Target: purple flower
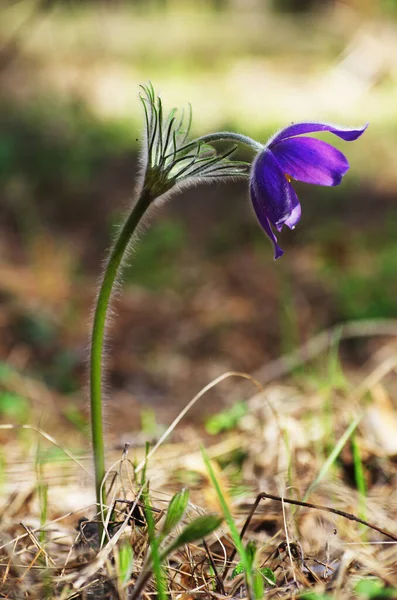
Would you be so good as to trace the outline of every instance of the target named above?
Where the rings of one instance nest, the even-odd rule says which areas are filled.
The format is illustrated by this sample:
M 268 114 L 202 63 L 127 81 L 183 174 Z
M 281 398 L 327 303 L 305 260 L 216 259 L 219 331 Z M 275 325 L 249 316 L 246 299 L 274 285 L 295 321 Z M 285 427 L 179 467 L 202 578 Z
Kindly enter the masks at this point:
M 279 258 L 284 253 L 277 243 L 277 238 L 272 229 L 273 225 L 279 232 L 285 224 L 292 230 L 301 218 L 301 206 L 291 183 L 292 178 L 298 181 L 326 186 L 338 185 L 349 168 L 349 164 L 344 154 L 329 144 L 314 138 L 302 136 L 303 134 L 327 130 L 346 141 L 356 140 L 365 130 L 367 125 L 354 129 L 322 123 L 305 122 L 291 125 L 282 130 L 273 137 L 256 157 L 252 166 L 250 180 L 250 194 L 254 208 L 260 223 L 274 245 L 275 259 Z

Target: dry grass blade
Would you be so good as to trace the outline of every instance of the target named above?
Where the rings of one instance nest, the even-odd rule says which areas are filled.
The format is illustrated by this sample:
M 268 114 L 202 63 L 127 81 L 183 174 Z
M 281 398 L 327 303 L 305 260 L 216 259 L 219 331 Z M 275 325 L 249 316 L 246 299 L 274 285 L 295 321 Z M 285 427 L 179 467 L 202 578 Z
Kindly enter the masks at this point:
M 260 392 L 263 391 L 263 387 L 260 382 L 250 375 L 246 373 L 230 371 L 232 372 L 227 372 L 218 377 L 204 387 L 183 409 L 149 452 L 147 456 L 147 460 L 149 460 L 177 426 L 183 418 L 204 395 L 213 388 L 223 381 L 229 378 L 234 377 L 242 378 L 251 381 Z M 136 469 L 137 473 L 141 472 L 145 465 L 146 460 L 138 465 Z
M 40 435 L 45 439 L 58 448 L 70 459 L 77 465 L 88 475 L 92 478 L 92 473 L 86 469 L 86 467 L 65 448 L 60 444 L 49 434 L 39 428 L 35 426 L 24 424 L 20 425 L 8 424 L 0 424 L 0 429 L 7 430 L 12 430 L 21 429 L 30 430 L 34 431 Z

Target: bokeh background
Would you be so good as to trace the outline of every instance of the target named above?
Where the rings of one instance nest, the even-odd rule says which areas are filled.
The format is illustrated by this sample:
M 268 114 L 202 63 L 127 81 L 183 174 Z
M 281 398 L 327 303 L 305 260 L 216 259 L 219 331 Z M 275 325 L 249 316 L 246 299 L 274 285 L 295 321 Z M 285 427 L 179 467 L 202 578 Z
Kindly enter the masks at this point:
M 151 81 L 168 107 L 193 105 L 193 134 L 231 128 L 263 141 L 278 128 L 293 121 L 319 119 L 353 126 L 371 122 L 364 136 L 352 144 L 326 138 L 347 153 L 352 168 L 338 189 L 296 185 L 303 207 L 303 218 L 296 231 L 279 235 L 286 256 L 274 263 L 271 246 L 255 220 L 244 182 L 200 187 L 176 197 L 160 211 L 141 241 L 125 276 L 125 287 L 117 308 L 108 354 L 109 386 L 107 418 L 114 440 L 132 440 L 141 427 L 146 438 L 160 425 L 167 424 L 201 387 L 228 369 L 255 372 L 272 359 L 299 346 L 325 327 L 351 320 L 397 317 L 397 144 L 397 2 L 393 0 L 95 0 L 2 1 L 0 24 L 0 360 L 0 415 L 4 422 L 49 424 L 52 431 L 87 431 L 86 367 L 91 309 L 102 263 L 116 226 L 128 208 L 136 179 L 143 114 L 138 98 L 139 84 Z M 362 340 L 345 347 L 345 368 L 354 372 L 374 348 Z M 188 417 L 198 423 L 229 400 L 224 387 Z

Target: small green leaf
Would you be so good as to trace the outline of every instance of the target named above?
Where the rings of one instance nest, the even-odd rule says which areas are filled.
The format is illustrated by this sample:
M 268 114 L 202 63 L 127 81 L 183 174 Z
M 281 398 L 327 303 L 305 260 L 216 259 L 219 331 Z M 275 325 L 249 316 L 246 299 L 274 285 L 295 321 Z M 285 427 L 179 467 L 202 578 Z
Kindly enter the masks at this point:
M 231 579 L 233 579 L 237 576 L 243 573 L 244 573 L 244 569 L 240 561 L 233 570 L 231 575 Z
M 373 596 L 378 594 L 383 587 L 383 585 L 381 581 L 377 579 L 371 579 L 363 579 L 356 584 L 355 590 L 357 594 L 370 598 Z
M 205 424 L 206 431 L 212 435 L 215 435 L 223 431 L 227 431 L 235 428 L 243 417 L 247 414 L 248 406 L 246 402 L 241 401 L 235 403 L 229 408 L 210 417 Z
M 125 543 L 120 546 L 119 552 L 119 581 L 123 586 L 127 584 L 131 577 L 132 570 L 133 566 L 133 553 L 131 545 L 129 543 Z
M 366 578 L 359 581 L 356 586 L 355 591 L 358 595 L 369 599 L 382 598 L 396 598 L 396 590 L 391 588 L 385 588 L 381 580 L 374 578 Z
M 273 571 L 269 568 L 265 567 L 260 569 L 260 572 L 263 577 L 264 578 L 266 583 L 271 586 L 276 584 L 276 577 Z
M 216 515 L 202 515 L 187 525 L 177 539 L 179 545 L 181 545 L 193 542 L 203 538 L 210 534 L 214 531 L 221 525 L 223 518 Z
M 162 559 L 171 552 L 183 545 L 202 539 L 213 532 L 221 525 L 223 518 L 215 515 L 202 515 L 187 525 L 181 533 L 167 549 L 163 552 Z
M 26 422 L 29 415 L 30 405 L 27 399 L 20 395 L 10 391 L 5 391 L 0 394 L 0 416 L 17 421 L 20 423 Z
M 161 534 L 161 537 L 165 537 L 171 533 L 176 526 L 181 520 L 186 510 L 189 498 L 189 493 L 187 489 L 182 489 L 181 491 L 174 495 L 169 505 L 164 524 Z

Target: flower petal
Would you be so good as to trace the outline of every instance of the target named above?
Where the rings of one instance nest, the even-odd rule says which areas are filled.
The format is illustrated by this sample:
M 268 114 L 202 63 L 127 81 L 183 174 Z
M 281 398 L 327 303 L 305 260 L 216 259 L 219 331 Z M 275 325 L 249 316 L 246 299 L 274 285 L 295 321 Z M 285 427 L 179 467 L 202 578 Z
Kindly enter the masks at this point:
M 261 200 L 260 196 L 255 188 L 256 188 L 255 184 L 252 181 L 250 187 L 250 192 L 252 203 L 258 219 L 261 225 L 265 232 L 268 236 L 273 244 L 274 248 L 274 260 L 282 256 L 284 252 L 277 243 L 277 238 L 271 228 L 271 225 L 267 216 L 265 206 Z
M 284 172 L 271 150 L 266 149 L 258 154 L 253 164 L 251 174 L 251 181 L 254 185 L 258 198 L 269 221 L 280 230 L 283 225 L 290 215 L 294 207 L 294 202 L 292 186 L 288 182 Z
M 298 181 L 326 186 L 333 186 L 337 185 L 341 182 L 343 175 L 349 170 L 349 164 L 345 156 L 338 150 L 327 143 L 320 140 L 308 137 L 297 137 L 284 140 L 272 146 L 271 152 L 274 154 L 283 171 Z
M 351 128 L 332 124 L 317 122 L 303 122 L 293 124 L 283 129 L 279 132 L 269 141 L 268 146 L 269 147 L 278 142 L 294 136 L 322 131 L 327 131 L 336 135 L 346 141 L 353 141 L 362 135 L 368 126 L 368 123 L 363 126 L 355 128 Z
M 291 185 L 291 187 L 293 194 L 293 208 L 288 218 L 285 222 L 285 225 L 291 229 L 294 229 L 301 217 L 301 205 L 295 192 Z

